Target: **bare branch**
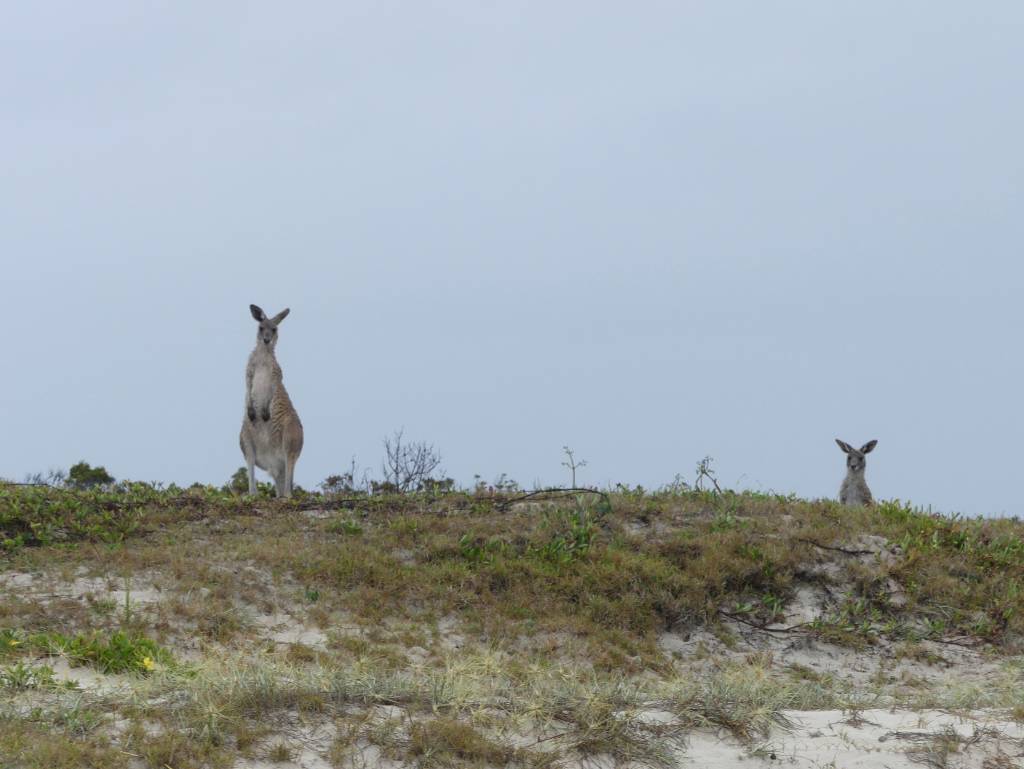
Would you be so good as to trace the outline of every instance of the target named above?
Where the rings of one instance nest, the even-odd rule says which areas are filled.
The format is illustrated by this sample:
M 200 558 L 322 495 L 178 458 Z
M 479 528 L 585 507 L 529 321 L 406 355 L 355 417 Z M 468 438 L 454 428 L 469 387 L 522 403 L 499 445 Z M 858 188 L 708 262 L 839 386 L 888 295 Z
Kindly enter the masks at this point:
M 694 486 L 695 491 L 704 491 L 703 483 L 706 478 L 714 487 L 716 493 L 723 493 L 716 479 L 715 471 L 710 467 L 714 460 L 711 456 L 706 456 L 697 464 L 697 474 Z
M 576 487 L 576 470 L 587 465 L 586 460 L 576 460 L 574 456 L 574 451 L 567 446 L 563 446 L 563 450 L 567 457 L 567 461 L 564 461 L 560 464 L 570 470 L 571 474 L 571 486 Z
M 404 430 L 399 429 L 391 436 L 384 439 L 385 456 L 382 462 L 382 472 L 385 486 L 399 492 L 407 492 L 416 490 L 433 479 L 435 471 L 440 472 L 441 456 L 434 446 L 425 442 L 403 442 Z

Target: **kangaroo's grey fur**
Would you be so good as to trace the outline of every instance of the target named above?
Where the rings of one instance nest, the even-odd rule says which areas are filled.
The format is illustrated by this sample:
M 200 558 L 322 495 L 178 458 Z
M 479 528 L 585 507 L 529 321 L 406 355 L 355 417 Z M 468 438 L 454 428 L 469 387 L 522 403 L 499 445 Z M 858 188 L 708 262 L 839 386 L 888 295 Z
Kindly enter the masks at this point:
M 303 427 L 283 384 L 283 375 L 274 353 L 278 336 L 277 327 L 289 312 L 288 308 L 269 319 L 257 305 L 250 305 L 251 313 L 259 324 L 256 345 L 249 357 L 246 370 L 246 409 L 240 435 L 240 445 L 247 464 L 250 494 L 256 494 L 255 465 L 266 471 L 274 478 L 277 497 L 291 497 L 294 468 L 303 446 Z
M 836 438 L 837 445 L 847 454 L 847 473 L 841 485 L 839 497 L 841 504 L 850 506 L 873 505 L 873 499 L 864 477 L 866 464 L 865 455 L 873 450 L 877 444 L 877 440 L 872 440 L 865 444 L 858 450 Z

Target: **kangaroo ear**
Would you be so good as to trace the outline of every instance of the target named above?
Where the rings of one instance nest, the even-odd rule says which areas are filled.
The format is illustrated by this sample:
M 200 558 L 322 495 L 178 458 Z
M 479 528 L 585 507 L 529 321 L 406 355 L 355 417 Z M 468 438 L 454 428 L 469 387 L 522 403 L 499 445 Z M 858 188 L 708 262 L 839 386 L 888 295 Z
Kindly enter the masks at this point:
M 848 444 L 838 439 L 835 439 L 837 443 L 841 450 L 848 454 L 853 451 L 852 447 Z
M 265 312 L 259 307 L 253 304 L 250 305 L 250 310 L 255 320 L 259 322 L 266 320 Z
M 861 454 L 866 454 L 872 451 L 875 447 L 878 441 L 876 440 L 872 440 L 862 446 L 860 450 Z
M 280 323 L 289 313 L 291 309 L 286 308 L 272 318 L 272 321 L 275 325 Z

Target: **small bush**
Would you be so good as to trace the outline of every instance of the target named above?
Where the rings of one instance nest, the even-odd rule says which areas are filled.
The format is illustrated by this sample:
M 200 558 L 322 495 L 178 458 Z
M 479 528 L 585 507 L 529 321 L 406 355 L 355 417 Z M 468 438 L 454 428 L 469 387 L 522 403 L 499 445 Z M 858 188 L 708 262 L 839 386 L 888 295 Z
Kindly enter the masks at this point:
M 239 494 L 244 494 L 248 492 L 249 485 L 248 476 L 248 471 L 246 467 L 239 467 L 232 475 L 228 482 L 224 487 L 224 490 Z
M 336 519 L 331 521 L 327 524 L 326 529 L 329 533 L 341 534 L 351 536 L 357 536 L 363 533 L 363 529 L 359 524 L 349 519 Z
M 291 748 L 286 744 L 282 742 L 278 742 L 269 749 L 267 756 L 269 761 L 276 763 L 283 763 L 291 760 L 293 755 Z
M 100 466 L 93 468 L 87 463 L 82 461 L 69 468 L 67 483 L 70 487 L 80 489 L 88 489 L 100 486 L 111 486 L 115 481 L 114 477 L 109 474 L 104 467 Z
M 504 765 L 515 758 L 515 750 L 509 747 L 500 745 L 481 734 L 470 725 L 448 718 L 436 718 L 430 721 L 415 723 L 410 732 L 409 754 L 420 759 L 424 766 L 441 765 L 448 766 L 452 758 L 466 761 L 477 761 L 500 765 Z
M 204 759 L 203 752 L 198 744 L 188 735 L 177 732 L 167 732 L 145 738 L 137 748 L 147 767 L 155 769 L 165 769 L 169 767 L 176 769 L 197 769 L 209 765 Z

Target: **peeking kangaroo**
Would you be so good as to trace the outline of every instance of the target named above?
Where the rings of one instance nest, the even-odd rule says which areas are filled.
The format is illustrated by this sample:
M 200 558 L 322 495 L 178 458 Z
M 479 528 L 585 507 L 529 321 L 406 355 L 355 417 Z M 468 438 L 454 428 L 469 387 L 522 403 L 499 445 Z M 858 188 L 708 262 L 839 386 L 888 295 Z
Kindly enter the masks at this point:
M 274 478 L 277 497 L 291 497 L 294 468 L 303 446 L 303 427 L 284 387 L 282 371 L 274 354 L 278 336 L 278 326 L 289 313 L 289 308 L 268 319 L 262 309 L 255 305 L 250 305 L 251 314 L 259 324 L 256 345 L 249 357 L 246 370 L 246 410 L 240 434 L 240 445 L 247 464 L 250 494 L 256 494 L 255 465 L 266 471 Z
M 873 504 L 873 499 L 864 477 L 866 464 L 865 455 L 873 450 L 877 444 L 877 440 L 872 440 L 865 444 L 858 450 L 836 438 L 837 445 L 847 454 L 847 474 L 842 483 L 839 496 L 841 504 L 850 506 L 867 505 Z

